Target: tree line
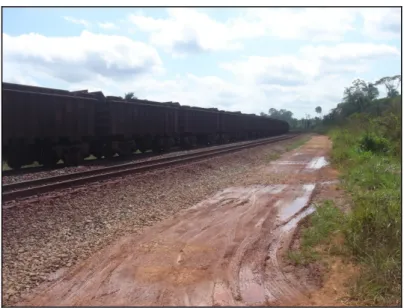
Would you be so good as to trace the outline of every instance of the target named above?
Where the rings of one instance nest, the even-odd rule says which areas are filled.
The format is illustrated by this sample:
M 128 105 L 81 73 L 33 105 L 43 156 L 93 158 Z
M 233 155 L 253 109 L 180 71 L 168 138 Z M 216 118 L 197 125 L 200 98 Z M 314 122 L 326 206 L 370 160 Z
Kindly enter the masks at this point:
M 366 112 L 375 115 L 381 115 L 393 98 L 400 96 L 398 89 L 401 83 L 401 75 L 382 77 L 374 83 L 366 82 L 360 78 L 353 81 L 352 85 L 344 89 L 344 93 L 342 101 L 326 115 L 322 118 L 322 107 L 318 105 L 315 109 L 317 116 L 312 117 L 308 114 L 299 119 L 294 117 L 291 111 L 284 109 L 280 109 L 270 108 L 267 113 L 260 112 L 260 116 L 269 117 L 285 121 L 289 123 L 291 129 L 312 129 L 321 125 L 326 126 L 340 123 L 350 116 L 354 114 Z M 380 93 L 377 87 L 382 85 L 385 87 L 387 96 L 381 99 L 377 99 Z

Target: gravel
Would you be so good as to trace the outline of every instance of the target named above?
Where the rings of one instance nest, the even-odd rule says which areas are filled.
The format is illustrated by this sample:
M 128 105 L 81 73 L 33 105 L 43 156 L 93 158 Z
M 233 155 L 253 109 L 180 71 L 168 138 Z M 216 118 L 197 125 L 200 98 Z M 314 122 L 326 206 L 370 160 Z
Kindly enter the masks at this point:
M 57 199 L 44 200 L 40 203 L 27 206 L 19 206 L 2 210 L 3 218 L 3 300 L 5 305 L 10 305 L 16 302 L 20 297 L 45 280 L 51 280 L 56 271 L 61 271 L 86 258 L 118 237 L 127 234 L 141 233 L 144 228 L 193 205 L 219 190 L 234 185 L 259 184 L 258 179 L 246 176 L 246 172 L 261 165 L 285 151 L 286 146 L 296 142 L 295 138 L 274 144 L 264 145 L 176 168 L 140 175 L 127 176 L 107 186 L 98 187 L 92 186 L 77 194 Z
M 49 177 L 92 170 L 104 168 L 104 167 L 117 165 L 134 162 L 150 161 L 167 157 L 173 157 L 191 153 L 195 153 L 216 148 L 214 147 L 202 147 L 194 150 L 178 151 L 172 151 L 172 152 L 159 155 L 147 154 L 149 153 L 141 154 L 136 154 L 133 158 L 122 160 L 116 158 L 110 161 L 100 160 L 86 161 L 84 165 L 73 167 L 68 167 L 49 170 L 42 170 L 35 168 L 28 168 L 20 171 L 16 174 L 3 175 L 2 180 L 2 184 L 5 185 Z M 221 145 L 221 147 L 225 148 L 230 146 L 246 144 L 251 142 L 260 141 L 258 140 L 250 141 L 246 141 Z M 33 169 L 30 173 L 29 169 Z

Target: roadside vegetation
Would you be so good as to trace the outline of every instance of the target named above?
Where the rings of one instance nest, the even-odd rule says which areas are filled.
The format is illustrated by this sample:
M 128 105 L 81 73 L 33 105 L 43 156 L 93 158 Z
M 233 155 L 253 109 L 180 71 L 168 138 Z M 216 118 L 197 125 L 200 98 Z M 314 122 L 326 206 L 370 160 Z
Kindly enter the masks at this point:
M 311 139 L 311 136 L 307 135 L 300 138 L 291 144 L 286 147 L 286 151 L 290 151 L 294 150 L 294 149 L 299 147 L 306 143 L 307 141 Z
M 354 261 L 358 266 L 360 273 L 352 285 L 350 297 L 352 301 L 365 304 L 395 305 L 401 302 L 401 282 L 402 248 L 401 234 L 402 222 L 401 197 L 401 143 L 402 99 L 396 89 L 401 81 L 401 76 L 383 78 L 374 84 L 358 80 L 354 81 L 351 87 L 345 89 L 343 101 L 321 120 L 316 129 L 329 135 L 333 143 L 331 161 L 335 168 L 340 171 L 342 187 L 349 195 L 352 202 L 352 209 L 346 215 L 331 202 L 327 202 L 318 208 L 302 231 L 301 247 L 299 251 L 289 252 L 289 259 L 296 264 L 304 265 L 319 259 L 316 247 L 326 245 L 328 254 L 337 254 Z M 380 99 L 377 85 L 385 85 L 387 97 Z M 340 237 L 344 240 L 332 240 Z

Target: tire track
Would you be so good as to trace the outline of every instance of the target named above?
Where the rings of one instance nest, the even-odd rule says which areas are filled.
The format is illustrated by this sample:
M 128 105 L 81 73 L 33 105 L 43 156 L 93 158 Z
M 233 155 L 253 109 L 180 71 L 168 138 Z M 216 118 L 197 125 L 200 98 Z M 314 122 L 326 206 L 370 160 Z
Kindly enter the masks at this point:
M 288 242 L 298 222 L 314 210 L 309 204 L 316 189 L 316 171 L 319 164 L 316 154 L 319 150 L 314 150 L 304 155 L 295 155 L 288 158 L 296 164 L 279 163 L 284 169 L 288 164 L 292 171 L 299 161 L 304 160 L 298 174 L 309 174 L 314 183 L 299 184 L 296 178 L 290 178 L 286 183 L 268 186 L 256 185 L 244 187 L 231 187 L 221 191 L 170 219 L 149 228 L 141 235 L 125 238 L 106 248 L 80 265 L 70 270 L 56 282 L 44 286 L 20 305 L 157 305 L 202 306 L 221 305 L 269 305 L 304 295 L 305 288 L 284 274 L 278 260 L 278 256 L 284 247 L 288 247 Z M 277 168 L 275 164 L 270 168 Z

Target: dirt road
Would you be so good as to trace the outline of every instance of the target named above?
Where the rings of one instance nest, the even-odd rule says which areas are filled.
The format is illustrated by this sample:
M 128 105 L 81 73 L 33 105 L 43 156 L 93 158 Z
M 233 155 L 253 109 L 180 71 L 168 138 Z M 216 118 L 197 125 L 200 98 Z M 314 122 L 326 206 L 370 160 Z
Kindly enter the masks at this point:
M 220 191 L 204 201 L 146 230 L 143 234 L 119 239 L 111 246 L 100 251 L 84 262 L 64 271 L 56 273 L 32 295 L 18 305 L 205 305 L 261 305 L 284 302 L 300 296 L 305 292 L 304 287 L 290 277 L 286 277 L 277 262 L 282 247 L 286 247 L 293 230 L 300 219 L 314 210 L 308 205 L 319 181 L 324 179 L 323 167 L 327 164 L 324 156 L 330 144 L 326 137 L 316 136 L 301 148 L 285 154 L 273 163 L 267 163 L 245 176 L 252 176 L 263 173 L 273 180 L 271 185 L 256 185 L 245 187 L 233 187 Z

